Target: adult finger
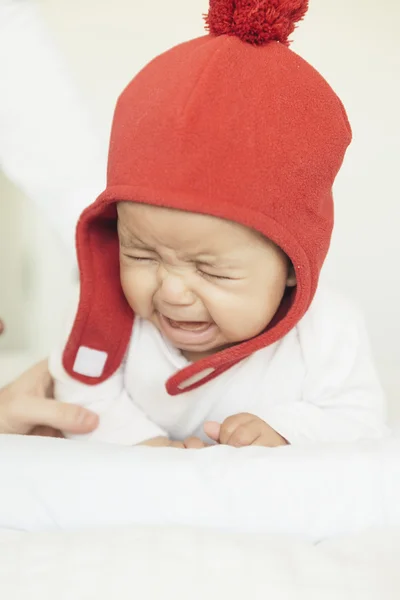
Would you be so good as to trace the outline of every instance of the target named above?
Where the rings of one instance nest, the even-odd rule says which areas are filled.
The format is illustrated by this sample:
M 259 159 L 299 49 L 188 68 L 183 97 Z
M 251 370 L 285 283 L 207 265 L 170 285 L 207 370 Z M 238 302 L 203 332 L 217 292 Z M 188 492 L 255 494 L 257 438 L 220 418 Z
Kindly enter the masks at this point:
M 13 429 L 17 431 L 25 428 L 27 431 L 36 426 L 41 425 L 74 434 L 88 433 L 92 431 L 97 427 L 99 420 L 98 415 L 80 406 L 58 402 L 51 399 L 39 397 L 32 397 L 28 395 L 23 395 L 14 399 L 10 406 L 10 420 L 13 425 Z
M 50 427 L 44 426 L 37 426 L 31 431 L 29 435 L 31 436 L 48 437 L 62 438 L 64 437 L 60 431 Z

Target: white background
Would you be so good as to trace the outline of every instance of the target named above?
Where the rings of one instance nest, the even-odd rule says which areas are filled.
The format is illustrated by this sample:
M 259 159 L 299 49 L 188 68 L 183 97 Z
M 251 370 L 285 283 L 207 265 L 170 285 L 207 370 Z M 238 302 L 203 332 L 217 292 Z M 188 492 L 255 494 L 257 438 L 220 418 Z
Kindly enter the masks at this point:
M 400 337 L 400 294 L 399 269 L 400 245 L 400 209 L 398 182 L 400 167 L 400 43 L 398 39 L 400 2 L 395 0 L 347 0 L 311 0 L 309 14 L 292 37 L 294 41 L 292 48 L 313 64 L 328 80 L 342 99 L 348 111 L 354 134 L 354 141 L 336 185 L 336 226 L 332 248 L 322 277 L 343 290 L 360 304 L 366 316 L 374 351 L 383 382 L 393 401 L 400 400 L 400 366 L 398 344 Z M 137 71 L 156 54 L 179 42 L 203 34 L 202 13 L 207 12 L 207 0 L 154 0 L 148 3 L 129 0 L 38 0 L 39 8 L 73 76 L 97 133 L 101 150 L 105 154 L 112 112 L 117 95 Z M 7 334 L 0 338 L 0 350 L 4 353 L 23 351 L 34 357 L 46 354 L 56 334 L 66 296 L 72 284 L 72 261 L 59 235 L 52 231 L 46 218 L 4 178 L 0 180 L 0 314 L 8 324 Z M 82 198 L 82 207 L 95 199 Z M 5 377 L 5 362 L 0 362 Z M 104 181 L 98 181 L 99 193 Z M 67 230 L 63 238 L 73 235 Z

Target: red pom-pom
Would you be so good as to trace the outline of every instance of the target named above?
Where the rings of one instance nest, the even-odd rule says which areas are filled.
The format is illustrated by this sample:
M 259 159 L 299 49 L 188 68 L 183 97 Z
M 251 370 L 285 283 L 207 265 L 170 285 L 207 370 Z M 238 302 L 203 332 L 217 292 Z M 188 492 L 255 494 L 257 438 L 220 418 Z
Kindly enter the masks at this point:
M 206 18 L 207 28 L 212 35 L 230 35 L 238 37 L 243 41 L 257 45 L 264 45 L 272 41 L 278 41 L 286 45 L 290 44 L 288 39 L 295 28 L 295 24 L 303 18 L 308 9 L 308 0 L 210 0 L 209 12 Z

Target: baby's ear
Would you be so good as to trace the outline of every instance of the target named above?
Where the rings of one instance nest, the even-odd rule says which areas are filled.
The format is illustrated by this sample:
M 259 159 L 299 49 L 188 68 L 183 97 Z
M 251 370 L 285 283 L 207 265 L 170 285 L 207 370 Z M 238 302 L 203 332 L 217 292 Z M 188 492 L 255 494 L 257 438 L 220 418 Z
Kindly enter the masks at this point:
M 295 287 L 297 284 L 297 280 L 294 268 L 292 264 L 289 265 L 289 266 L 286 284 L 287 287 Z

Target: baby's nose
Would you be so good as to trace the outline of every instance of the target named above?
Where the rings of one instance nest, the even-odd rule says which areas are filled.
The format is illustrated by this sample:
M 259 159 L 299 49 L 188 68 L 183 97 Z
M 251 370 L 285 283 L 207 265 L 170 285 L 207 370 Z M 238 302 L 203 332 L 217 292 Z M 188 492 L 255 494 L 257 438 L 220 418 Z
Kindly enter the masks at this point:
M 162 300 L 168 304 L 183 305 L 191 305 L 195 300 L 195 296 L 187 283 L 187 281 L 184 273 L 175 271 L 161 267 L 160 270 L 160 286 L 159 290 L 161 295 Z
M 161 275 L 161 282 L 159 290 L 161 298 L 166 304 L 181 305 L 191 305 L 195 300 L 195 296 L 194 294 L 188 285 L 185 277 L 183 273 L 172 272 L 163 268 L 163 272 Z

